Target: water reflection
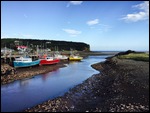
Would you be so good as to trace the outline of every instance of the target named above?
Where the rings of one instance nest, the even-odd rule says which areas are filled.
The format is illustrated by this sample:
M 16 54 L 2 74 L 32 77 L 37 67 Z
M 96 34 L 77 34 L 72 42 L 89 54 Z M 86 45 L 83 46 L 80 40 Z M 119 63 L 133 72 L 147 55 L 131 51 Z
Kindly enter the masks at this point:
M 41 75 L 44 82 L 45 80 L 46 82 L 46 78 L 47 80 L 49 76 L 50 76 L 54 74 L 57 74 L 59 70 L 60 69 L 55 69 L 51 72 L 45 73 Z M 53 71 L 53 74 L 52 73 Z
M 24 87 L 28 85 L 30 80 L 29 81 L 29 77 L 28 79 L 20 80 L 20 87 Z
M 6 112 L 14 112 L 23 110 L 36 105 L 43 102 L 44 101 L 55 98 L 55 97 L 63 95 L 63 94 L 71 88 L 78 84 L 82 83 L 85 80 L 94 74 L 98 73 L 98 71 L 94 70 L 91 66 L 91 64 L 98 63 L 96 62 L 104 61 L 106 56 L 94 56 L 90 57 L 86 58 L 88 59 L 84 59 L 80 62 L 69 62 L 71 63 L 67 64 L 66 63 L 67 67 L 57 69 L 51 72 L 43 74 L 38 75 L 32 78 L 23 80 L 19 80 L 15 82 L 6 85 L 2 85 L 1 88 L 1 111 Z
M 83 62 L 84 61 L 69 61 L 69 64 L 71 64 Z

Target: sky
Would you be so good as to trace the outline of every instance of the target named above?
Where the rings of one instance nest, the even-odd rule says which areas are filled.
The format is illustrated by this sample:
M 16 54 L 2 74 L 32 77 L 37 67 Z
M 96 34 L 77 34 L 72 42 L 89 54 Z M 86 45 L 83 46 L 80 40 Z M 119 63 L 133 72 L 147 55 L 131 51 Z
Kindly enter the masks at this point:
M 83 42 L 89 44 L 91 50 L 96 51 L 106 51 L 104 50 L 113 51 L 113 50 L 120 51 L 130 50 L 145 51 L 149 51 L 149 1 L 1 1 L 1 39 L 6 38 L 36 39 L 56 40 L 63 41 Z

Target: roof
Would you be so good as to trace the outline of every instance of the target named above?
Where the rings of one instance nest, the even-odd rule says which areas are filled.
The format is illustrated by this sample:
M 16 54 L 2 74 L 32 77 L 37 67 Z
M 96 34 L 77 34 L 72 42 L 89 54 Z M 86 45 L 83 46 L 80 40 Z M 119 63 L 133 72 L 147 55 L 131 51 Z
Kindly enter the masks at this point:
M 27 48 L 27 46 L 15 46 L 18 48 Z

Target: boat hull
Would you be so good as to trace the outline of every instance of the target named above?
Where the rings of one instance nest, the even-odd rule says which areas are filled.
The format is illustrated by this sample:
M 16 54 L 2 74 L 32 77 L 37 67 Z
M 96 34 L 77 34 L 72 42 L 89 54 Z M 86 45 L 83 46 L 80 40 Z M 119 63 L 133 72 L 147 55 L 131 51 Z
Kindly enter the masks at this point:
M 13 63 L 15 68 L 16 67 L 28 67 L 32 66 L 39 65 L 40 61 L 41 60 L 38 60 L 34 61 L 28 62 L 18 61 L 14 61 Z
M 39 66 L 40 65 L 47 65 L 60 63 L 58 62 L 61 60 L 57 59 L 51 60 L 41 59 Z
M 80 57 L 76 58 L 72 57 L 69 57 L 69 60 L 72 61 L 80 61 L 84 58 Z

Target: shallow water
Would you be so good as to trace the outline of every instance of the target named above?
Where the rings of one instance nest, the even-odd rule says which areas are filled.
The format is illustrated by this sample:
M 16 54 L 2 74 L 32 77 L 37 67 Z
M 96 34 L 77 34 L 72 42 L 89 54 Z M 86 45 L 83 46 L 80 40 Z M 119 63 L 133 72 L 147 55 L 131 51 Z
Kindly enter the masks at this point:
M 4 112 L 16 112 L 24 110 L 30 107 L 34 106 L 43 102 L 49 99 L 53 99 L 54 98 L 62 95 L 70 89 L 77 85 L 81 83 L 88 78 L 94 74 L 99 73 L 99 72 L 92 68 L 91 65 L 92 64 L 99 62 L 104 61 L 107 56 L 90 56 L 80 61 L 82 62 L 69 62 L 71 63 L 67 64 L 66 63 L 67 67 L 57 69 L 57 70 L 45 74 L 41 74 L 29 79 L 19 80 L 9 84 L 1 86 L 1 111 Z

